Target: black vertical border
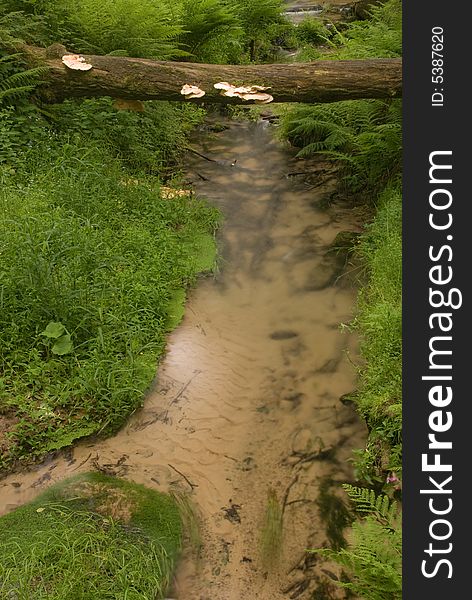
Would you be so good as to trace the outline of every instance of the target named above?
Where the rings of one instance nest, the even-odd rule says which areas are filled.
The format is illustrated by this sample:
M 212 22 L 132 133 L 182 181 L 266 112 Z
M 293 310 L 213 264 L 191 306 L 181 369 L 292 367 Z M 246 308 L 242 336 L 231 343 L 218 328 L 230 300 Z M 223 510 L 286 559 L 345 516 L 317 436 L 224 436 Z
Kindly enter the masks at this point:
M 403 599 L 408 600 L 464 599 L 472 596 L 469 580 L 472 576 L 472 491 L 472 418 L 469 373 L 472 380 L 472 366 L 469 280 L 472 273 L 472 185 L 472 143 L 471 139 L 472 95 L 469 91 L 472 78 L 471 49 L 472 36 L 471 3 L 403 0 L 403 95 L 404 117 L 403 248 L 403 444 L 404 451 L 403 491 Z M 449 264 L 453 270 L 452 286 L 461 289 L 463 296 L 463 307 L 452 311 L 452 377 L 453 399 L 449 408 L 453 417 L 452 429 L 437 438 L 452 441 L 452 449 L 441 453 L 442 462 L 452 461 L 451 495 L 436 495 L 438 508 L 447 497 L 453 500 L 453 508 L 446 517 L 454 528 L 450 538 L 442 542 L 431 539 L 429 529 L 431 522 L 442 517 L 431 514 L 428 506 L 429 496 L 420 494 L 420 490 L 434 487 L 427 478 L 435 473 L 423 473 L 421 466 L 421 455 L 428 451 L 428 417 L 433 408 L 428 400 L 428 391 L 432 384 L 421 379 L 428 372 L 430 328 L 427 317 L 434 311 L 429 304 L 429 270 L 432 264 L 428 256 L 429 246 L 439 247 L 449 242 L 452 248 L 453 258 Z M 434 231 L 429 225 L 429 195 L 433 188 L 429 181 L 429 156 L 432 151 L 452 150 L 452 186 L 447 187 L 453 193 L 451 241 L 446 241 L 446 232 Z M 435 86 L 432 81 L 432 27 L 444 28 L 444 84 Z M 430 573 L 441 558 L 451 560 L 452 578 L 446 564 L 440 566 L 436 576 L 427 579 L 421 572 L 422 561 L 427 559 Z M 433 87 L 444 88 L 444 107 L 431 106 Z M 429 557 L 425 552 L 431 542 L 436 549 L 446 549 L 452 542 L 452 552 Z M 437 473 L 437 481 L 444 481 L 446 473 Z

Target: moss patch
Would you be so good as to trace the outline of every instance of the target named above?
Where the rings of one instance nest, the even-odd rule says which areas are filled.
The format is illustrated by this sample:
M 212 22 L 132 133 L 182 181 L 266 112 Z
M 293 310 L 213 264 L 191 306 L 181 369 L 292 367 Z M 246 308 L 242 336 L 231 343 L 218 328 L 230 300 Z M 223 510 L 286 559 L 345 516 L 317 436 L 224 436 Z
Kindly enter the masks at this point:
M 153 491 L 142 486 L 96 473 L 87 473 L 53 486 L 33 502 L 18 509 L 0 519 L 0 597 L 18 600 L 86 600 L 111 599 L 146 600 L 163 597 L 180 547 L 182 528 L 178 507 L 170 497 Z

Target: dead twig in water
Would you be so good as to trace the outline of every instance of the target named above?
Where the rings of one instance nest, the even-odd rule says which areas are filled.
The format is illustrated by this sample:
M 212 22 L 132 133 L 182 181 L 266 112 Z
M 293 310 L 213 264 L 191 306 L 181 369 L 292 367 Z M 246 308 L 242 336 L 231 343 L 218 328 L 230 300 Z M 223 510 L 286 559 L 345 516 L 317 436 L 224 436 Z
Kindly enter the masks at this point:
M 286 506 L 292 505 L 298 503 L 315 503 L 316 501 L 314 500 L 303 498 L 299 499 L 296 499 L 286 503 Z
M 217 160 L 210 158 L 194 149 L 188 146 L 185 146 L 185 149 L 206 160 L 210 162 L 217 162 Z
M 173 404 L 179 400 L 179 399 L 189 386 L 194 379 L 201 373 L 201 370 L 197 370 L 194 374 L 186 383 L 177 394 L 170 402 L 168 406 L 169 407 Z
M 92 453 L 89 453 L 88 457 L 82 461 L 79 465 L 72 470 L 73 471 L 75 471 L 85 464 L 87 463 L 90 458 Z
M 297 482 L 299 478 L 299 474 L 297 473 L 287 487 L 283 498 L 282 504 L 282 508 L 281 512 L 283 517 L 287 503 L 289 494 L 291 489 Z
M 289 172 L 284 175 L 285 178 L 301 175 L 313 175 L 314 172 L 312 171 L 296 171 L 292 172 Z
M 198 485 L 197 484 L 193 484 L 185 475 L 172 465 L 173 464 L 168 463 L 168 466 L 172 469 L 178 474 L 188 483 L 192 490 L 196 487 L 198 487 Z
M 167 407 L 160 416 L 160 417 L 164 423 L 168 423 L 168 415 L 170 407 L 179 400 L 179 399 L 189 386 L 194 379 L 201 373 L 201 370 L 196 370 L 194 374 L 186 383 L 176 395 L 169 403 Z
M 324 460 L 332 457 L 334 449 L 331 445 L 330 447 L 319 449 L 318 451 L 307 454 L 294 453 L 294 456 L 300 456 L 300 459 L 294 464 L 294 468 L 295 467 L 304 463 L 309 462 L 316 460 Z

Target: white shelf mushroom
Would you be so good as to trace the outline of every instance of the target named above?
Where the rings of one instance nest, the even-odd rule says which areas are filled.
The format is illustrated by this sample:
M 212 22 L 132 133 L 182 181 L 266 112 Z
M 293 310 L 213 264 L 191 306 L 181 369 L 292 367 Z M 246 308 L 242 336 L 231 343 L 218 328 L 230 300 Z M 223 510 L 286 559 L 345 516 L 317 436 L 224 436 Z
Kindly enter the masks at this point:
M 87 63 L 84 57 L 76 54 L 72 54 L 70 55 L 66 55 L 62 56 L 62 61 L 64 65 L 68 68 L 72 70 L 87 71 L 93 68 L 92 64 Z
M 269 87 L 255 85 L 247 86 L 235 86 L 227 82 L 219 82 L 213 85 L 215 89 L 220 90 L 220 94 L 227 97 L 238 97 L 246 101 L 254 100 L 257 104 L 265 104 L 273 101 L 273 97 L 270 94 L 264 93 Z
M 243 94 L 241 97 L 245 100 L 249 101 L 250 100 L 254 100 L 256 104 L 265 104 L 269 103 L 273 101 L 273 97 L 269 94 L 258 92 L 260 93 L 251 93 Z
M 233 87 L 232 85 L 227 82 L 221 82 L 214 84 L 214 86 L 215 89 L 223 90 L 227 90 Z
M 188 99 L 199 98 L 205 95 L 205 91 L 202 90 L 198 87 L 193 85 L 185 84 L 182 88 L 180 93 L 185 96 L 185 99 Z

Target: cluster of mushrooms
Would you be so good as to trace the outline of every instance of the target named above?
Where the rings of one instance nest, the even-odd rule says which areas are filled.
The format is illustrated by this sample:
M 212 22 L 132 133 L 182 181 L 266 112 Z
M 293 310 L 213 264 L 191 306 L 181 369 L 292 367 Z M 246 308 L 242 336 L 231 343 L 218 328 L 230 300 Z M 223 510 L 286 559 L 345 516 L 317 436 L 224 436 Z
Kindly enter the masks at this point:
M 235 86 L 227 82 L 219 82 L 213 85 L 215 89 L 220 90 L 220 94 L 227 97 L 237 97 L 246 101 L 253 100 L 258 104 L 265 104 L 273 101 L 273 97 L 269 94 L 264 92 L 270 88 L 258 85 L 244 86 Z M 199 98 L 205 95 L 205 91 L 202 90 L 197 86 L 186 84 L 181 88 L 181 93 L 187 99 Z
M 66 55 L 62 56 L 62 61 L 65 66 L 72 70 L 87 71 L 93 68 L 93 65 L 87 63 L 84 57 L 76 54 Z

